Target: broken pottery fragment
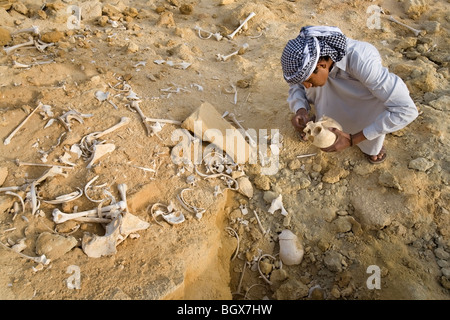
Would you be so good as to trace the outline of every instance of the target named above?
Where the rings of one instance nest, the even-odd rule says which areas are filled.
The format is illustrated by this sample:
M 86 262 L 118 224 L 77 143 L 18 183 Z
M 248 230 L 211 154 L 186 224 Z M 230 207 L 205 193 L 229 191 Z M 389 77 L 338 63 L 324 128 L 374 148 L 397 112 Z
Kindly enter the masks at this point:
M 303 247 L 299 239 L 294 233 L 287 229 L 285 229 L 278 236 L 279 240 L 280 250 L 279 256 L 283 263 L 287 265 L 296 265 L 301 263 L 304 253 Z

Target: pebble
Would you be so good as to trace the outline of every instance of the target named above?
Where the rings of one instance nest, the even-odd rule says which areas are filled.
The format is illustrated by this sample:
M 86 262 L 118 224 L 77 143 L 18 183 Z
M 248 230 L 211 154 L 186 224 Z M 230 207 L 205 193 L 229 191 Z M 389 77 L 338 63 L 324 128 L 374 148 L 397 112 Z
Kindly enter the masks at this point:
M 422 157 L 420 157 L 410 161 L 408 164 L 408 168 L 424 172 L 434 166 L 434 162 L 431 161 Z
M 0 27 L 0 46 L 4 46 L 8 44 L 11 40 L 11 36 L 9 31 L 7 29 Z

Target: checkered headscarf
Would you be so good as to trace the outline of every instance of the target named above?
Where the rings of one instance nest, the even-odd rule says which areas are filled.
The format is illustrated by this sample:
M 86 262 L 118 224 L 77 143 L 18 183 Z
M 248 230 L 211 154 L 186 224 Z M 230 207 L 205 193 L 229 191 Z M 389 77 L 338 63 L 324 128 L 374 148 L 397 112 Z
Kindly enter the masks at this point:
M 295 39 L 289 40 L 281 56 L 281 62 L 283 71 L 283 75 L 286 81 L 290 84 L 294 84 L 301 83 L 308 79 L 315 69 L 319 58 L 323 56 L 329 56 L 335 62 L 339 61 L 346 55 L 346 38 L 339 28 L 335 27 L 319 26 L 308 26 L 302 28 L 299 35 Z

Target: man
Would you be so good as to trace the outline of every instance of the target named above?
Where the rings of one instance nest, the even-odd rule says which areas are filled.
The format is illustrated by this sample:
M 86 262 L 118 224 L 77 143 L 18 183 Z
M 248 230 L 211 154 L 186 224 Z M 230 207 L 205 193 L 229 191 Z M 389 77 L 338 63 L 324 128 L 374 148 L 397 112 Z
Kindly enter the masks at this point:
M 338 138 L 331 147 L 320 149 L 326 152 L 341 151 L 356 144 L 371 163 L 381 163 L 386 159 L 387 153 L 383 145 L 386 134 L 402 129 L 414 120 L 419 114 L 404 82 L 396 75 L 389 72 L 387 68 L 382 66 L 382 61 L 378 50 L 371 44 L 347 38 L 338 27 L 316 26 L 302 27 L 298 37 L 289 41 L 283 51 L 281 61 L 284 78 L 290 86 L 288 97 L 289 107 L 295 114 L 291 122 L 305 140 L 303 130 L 309 121 L 320 118 L 325 115 L 332 118 L 341 124 L 343 131 L 331 128 Z M 311 108 L 310 104 L 314 104 L 315 116 L 310 116 Z

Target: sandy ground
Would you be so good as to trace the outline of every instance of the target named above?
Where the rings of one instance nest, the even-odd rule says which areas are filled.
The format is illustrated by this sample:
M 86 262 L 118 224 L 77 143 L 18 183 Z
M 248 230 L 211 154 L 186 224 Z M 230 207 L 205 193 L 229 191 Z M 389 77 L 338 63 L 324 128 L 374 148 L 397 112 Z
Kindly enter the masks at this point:
M 449 1 L 442 1 L 347 1 L 335 2 L 327 0 L 205 1 L 67 1 L 47 3 L 45 7 L 41 1 L 0 1 L 0 40 L 4 50 L 33 38 L 45 47 L 23 47 L 0 55 L 0 135 L 3 143 L 25 118 L 30 117 L 8 142 L 0 146 L 0 187 L 17 187 L 0 193 L 0 298 L 5 300 L 114 299 L 203 299 L 353 300 L 406 299 L 450 299 L 449 127 Z M 410 126 L 386 137 L 388 160 L 377 166 L 369 164 L 357 147 L 338 153 L 323 153 L 309 142 L 302 142 L 290 123 L 291 113 L 286 102 L 288 87 L 282 77 L 280 59 L 282 48 L 305 25 L 337 25 L 347 36 L 372 43 L 378 48 L 386 66 L 404 79 L 421 114 Z M 267 154 L 278 160 L 275 172 L 266 175 L 267 164 L 260 158 L 255 162 L 229 166 L 234 178 L 249 182 L 252 194 L 243 195 L 225 175 L 205 178 L 205 161 L 194 168 L 187 163 L 174 161 L 180 137 L 176 135 L 181 123 L 204 103 L 212 105 L 219 114 L 233 113 L 244 128 L 257 132 L 260 141 L 272 143 L 276 130 L 281 134 L 278 157 L 275 147 Z M 126 185 L 127 208 L 115 217 L 134 217 L 141 224 L 127 233 L 110 222 L 69 221 L 55 224 L 54 209 L 67 213 L 115 205 L 122 199 L 118 187 Z M 101 132 L 119 123 L 124 116 L 130 120 L 122 127 L 95 140 L 115 147 L 89 166 L 89 159 L 78 155 L 76 148 L 89 133 Z M 286 228 L 296 234 L 304 254 L 300 264 L 290 265 L 280 263 L 280 233 Z M 144 117 L 180 121 L 173 123 L 146 122 L 155 129 L 149 136 L 132 102 L 138 100 Z M 58 205 L 44 202 L 82 190 L 82 197 Z M 280 195 L 287 215 L 268 212 L 273 199 Z M 167 223 L 171 202 L 184 221 L 176 225 Z M 39 180 L 50 168 L 16 162 L 64 166 L 63 170 Z M 227 38 L 252 11 L 256 15 L 231 39 Z M 85 246 L 95 239 L 102 243 L 93 250 L 101 256 L 95 258 Z M 406 25 L 422 30 L 419 34 L 388 19 L 391 15 Z M 221 62 L 217 56 L 237 52 L 247 43 L 249 47 Z M 34 26 L 39 27 L 39 34 L 13 32 Z M 79 24 L 75 19 L 79 7 L 83 18 Z M 181 205 L 180 194 L 191 207 Z M 203 210 L 201 216 L 192 211 L 192 207 Z

